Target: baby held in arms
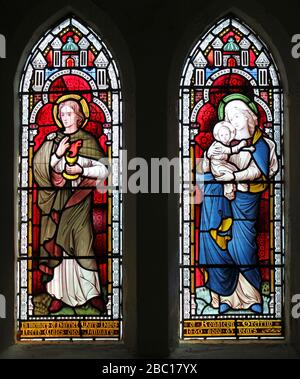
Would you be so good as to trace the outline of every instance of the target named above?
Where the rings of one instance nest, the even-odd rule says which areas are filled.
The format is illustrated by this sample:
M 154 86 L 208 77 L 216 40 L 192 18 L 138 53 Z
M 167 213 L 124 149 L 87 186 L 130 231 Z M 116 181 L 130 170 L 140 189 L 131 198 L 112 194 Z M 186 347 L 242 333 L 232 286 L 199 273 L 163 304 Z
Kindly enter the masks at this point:
M 222 176 L 226 173 L 232 173 L 238 171 L 236 166 L 229 162 L 230 155 L 239 153 L 241 150 L 251 152 L 255 151 L 254 146 L 247 147 L 247 141 L 243 140 L 234 146 L 230 146 L 231 142 L 234 140 L 236 132 L 234 127 L 229 122 L 221 121 L 214 126 L 213 133 L 215 141 L 212 144 L 208 150 L 207 156 L 210 160 L 211 171 L 215 178 L 220 181 Z M 224 196 L 231 200 L 235 199 L 235 193 L 236 189 L 244 192 L 248 191 L 249 187 L 247 183 L 238 183 L 237 186 L 233 183 L 226 183 L 224 186 Z

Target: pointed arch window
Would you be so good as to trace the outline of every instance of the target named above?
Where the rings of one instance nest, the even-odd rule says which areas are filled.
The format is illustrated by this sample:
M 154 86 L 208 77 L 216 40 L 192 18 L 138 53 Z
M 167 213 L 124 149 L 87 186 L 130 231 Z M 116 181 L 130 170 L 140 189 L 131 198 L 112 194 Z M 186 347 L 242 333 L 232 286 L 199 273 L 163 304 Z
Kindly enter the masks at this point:
M 18 189 L 18 207 L 17 290 L 17 337 L 19 341 L 80 340 L 118 340 L 122 338 L 122 195 L 118 190 L 122 175 L 119 158 L 122 145 L 122 101 L 121 84 L 117 63 L 103 40 L 87 25 L 74 16 L 69 16 L 47 31 L 32 49 L 25 64 L 19 87 L 20 134 Z M 99 63 L 105 83 L 99 83 Z M 101 189 L 100 184 L 108 186 L 108 191 Z M 104 164 L 107 157 L 109 165 Z
M 279 72 L 270 50 L 254 31 L 238 18 L 231 15 L 220 20 L 203 35 L 192 49 L 185 62 L 180 83 L 179 104 L 179 123 L 181 170 L 182 183 L 180 201 L 180 339 L 279 339 L 284 337 L 283 323 L 285 246 L 284 241 L 284 165 L 283 148 L 284 136 L 283 113 L 283 95 Z M 203 84 L 197 79 L 199 62 L 201 61 L 204 78 Z M 190 183 L 194 185 L 195 192 L 190 192 Z

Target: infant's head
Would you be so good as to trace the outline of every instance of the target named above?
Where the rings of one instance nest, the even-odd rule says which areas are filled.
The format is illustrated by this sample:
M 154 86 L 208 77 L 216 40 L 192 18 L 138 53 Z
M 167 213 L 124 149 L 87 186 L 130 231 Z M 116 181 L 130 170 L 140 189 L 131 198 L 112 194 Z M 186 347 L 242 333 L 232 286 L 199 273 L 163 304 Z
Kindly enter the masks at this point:
M 215 140 L 219 141 L 225 145 L 229 145 L 230 142 L 234 139 L 235 135 L 235 129 L 230 123 L 225 121 L 220 121 L 222 122 L 219 122 L 214 126 L 213 133 Z

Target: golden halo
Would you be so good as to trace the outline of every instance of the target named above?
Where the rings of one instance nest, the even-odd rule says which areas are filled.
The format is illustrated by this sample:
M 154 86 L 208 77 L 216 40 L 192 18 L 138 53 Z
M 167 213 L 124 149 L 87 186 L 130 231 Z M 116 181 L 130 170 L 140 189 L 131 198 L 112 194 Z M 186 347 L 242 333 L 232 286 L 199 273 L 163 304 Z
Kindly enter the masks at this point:
M 56 102 L 53 108 L 53 116 L 57 126 L 60 128 L 64 128 L 61 122 L 58 117 L 58 110 L 59 104 L 68 100 L 74 100 L 80 103 L 82 108 L 83 113 L 85 117 L 85 118 L 80 128 L 84 128 L 87 123 L 89 119 L 90 112 L 89 111 L 89 107 L 87 102 L 84 98 L 79 95 L 75 94 L 68 94 L 60 97 Z

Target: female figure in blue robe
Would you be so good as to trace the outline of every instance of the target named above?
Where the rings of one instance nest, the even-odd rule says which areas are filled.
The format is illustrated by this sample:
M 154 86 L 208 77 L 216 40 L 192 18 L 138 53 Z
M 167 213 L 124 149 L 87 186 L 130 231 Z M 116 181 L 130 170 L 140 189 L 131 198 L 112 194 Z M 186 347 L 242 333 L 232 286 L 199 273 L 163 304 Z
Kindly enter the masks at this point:
M 261 279 L 258 262 L 256 239 L 256 221 L 258 213 L 261 194 L 267 187 L 265 182 L 277 172 L 278 162 L 275 150 L 275 143 L 263 134 L 257 126 L 256 105 L 243 95 L 233 94 L 223 99 L 221 116 L 236 128 L 236 144 L 242 140 L 247 140 L 248 144 L 255 147 L 255 151 L 241 151 L 230 156 L 229 161 L 237 167 L 238 172 L 227 173 L 215 179 L 208 169 L 204 174 L 204 194 L 201 212 L 199 250 L 199 265 L 204 268 L 207 275 L 206 287 L 210 289 L 212 300 L 211 305 L 219 309 L 219 313 L 224 313 L 231 309 L 250 309 L 258 314 L 262 312 L 262 300 L 260 292 Z M 234 200 L 224 199 L 223 182 L 244 182 L 248 182 L 250 186 L 238 186 Z M 215 154 L 221 153 L 216 149 Z

